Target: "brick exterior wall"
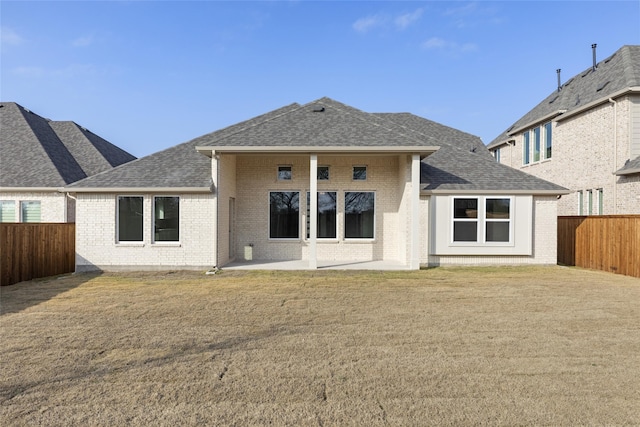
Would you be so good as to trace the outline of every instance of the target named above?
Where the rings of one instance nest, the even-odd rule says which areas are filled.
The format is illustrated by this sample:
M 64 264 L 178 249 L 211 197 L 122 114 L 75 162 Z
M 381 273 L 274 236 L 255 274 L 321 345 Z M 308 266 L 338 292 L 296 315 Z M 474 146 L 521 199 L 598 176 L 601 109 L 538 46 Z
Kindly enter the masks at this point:
M 616 105 L 609 103 L 602 104 L 578 115 L 559 122 L 553 122 L 553 151 L 551 159 L 523 166 L 523 132 L 514 136 L 515 146 L 501 145 L 501 163 L 521 170 L 570 189 L 572 194 L 563 196 L 558 203 L 558 215 L 580 215 L 578 190 L 583 192 L 583 214 L 588 214 L 588 190 L 593 191 L 593 214 L 598 214 L 598 189 L 602 189 L 603 198 L 602 202 L 604 215 L 617 214 L 640 214 L 640 175 L 618 176 L 612 174 L 623 166 L 630 157 L 631 137 L 631 110 L 632 98 L 638 102 L 639 95 L 621 97 L 616 100 Z
M 73 222 L 75 219 L 75 204 L 73 199 L 67 197 L 66 194 L 58 192 L 0 192 L 0 200 L 5 201 L 15 201 L 15 218 L 18 223 L 20 220 L 20 201 L 41 201 L 41 222 L 49 222 L 56 223 Z
M 533 200 L 533 216 L 534 220 L 533 229 L 533 250 L 531 256 L 492 256 L 488 255 L 476 256 L 440 256 L 430 255 L 427 251 L 422 253 L 421 265 L 430 266 L 475 265 L 527 265 L 531 264 L 546 265 L 557 265 L 557 197 L 535 196 Z M 427 210 L 420 222 L 428 224 L 428 200 L 421 203 Z
M 116 243 L 116 220 L 117 194 L 89 194 L 79 193 L 77 197 L 76 246 L 76 271 L 102 270 L 107 271 L 165 269 L 206 269 L 215 266 L 213 245 L 215 234 L 212 225 L 214 198 L 209 194 L 166 194 L 180 197 L 180 243 L 152 243 L 153 194 L 136 194 L 144 197 L 143 243 Z
M 318 191 L 337 191 L 337 239 L 317 241 L 317 259 L 322 260 L 351 260 L 356 261 L 379 260 L 392 260 L 407 261 L 407 237 L 408 210 L 405 205 L 409 202 L 407 195 L 410 187 L 407 170 L 408 156 L 328 156 L 318 155 L 318 166 L 329 166 L 330 176 L 329 181 L 318 181 Z M 306 236 L 306 193 L 309 189 L 309 155 L 299 156 L 241 155 L 236 158 L 236 252 L 241 260 L 246 246 L 252 245 L 253 258 L 257 260 L 285 260 L 308 259 L 309 248 L 306 239 L 288 240 L 269 239 L 268 231 L 269 217 L 269 191 L 299 191 L 301 216 L 300 229 L 301 238 Z M 344 240 L 344 191 L 375 191 L 375 240 Z M 356 181 L 352 180 L 352 167 L 356 165 L 367 165 L 367 181 Z M 293 178 L 289 181 L 277 180 L 277 169 L 280 164 L 292 166 Z M 221 227 L 225 226 L 222 216 L 225 209 L 221 209 Z M 224 227 L 219 234 L 224 234 Z M 226 184 L 222 181 L 220 187 Z

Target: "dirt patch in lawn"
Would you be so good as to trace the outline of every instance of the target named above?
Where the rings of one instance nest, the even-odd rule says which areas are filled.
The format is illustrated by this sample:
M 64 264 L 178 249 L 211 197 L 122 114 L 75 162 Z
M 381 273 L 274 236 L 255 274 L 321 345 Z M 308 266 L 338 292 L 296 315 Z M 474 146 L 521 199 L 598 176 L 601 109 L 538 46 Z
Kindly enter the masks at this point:
M 77 275 L 1 288 L 0 424 L 5 425 L 330 425 L 606 425 L 640 424 L 640 279 L 572 268 L 550 267 L 546 268 L 494 268 L 434 269 L 412 272 L 224 272 L 212 276 L 190 272 Z

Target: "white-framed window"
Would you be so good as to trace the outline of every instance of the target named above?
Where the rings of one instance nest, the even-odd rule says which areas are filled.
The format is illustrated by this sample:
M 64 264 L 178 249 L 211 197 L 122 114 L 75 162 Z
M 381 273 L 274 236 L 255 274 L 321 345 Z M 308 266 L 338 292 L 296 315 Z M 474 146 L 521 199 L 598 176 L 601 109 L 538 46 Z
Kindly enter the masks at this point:
M 333 239 L 337 238 L 337 192 L 333 191 L 319 191 L 317 194 L 317 238 L 322 239 Z M 307 191 L 306 228 L 306 238 L 309 239 L 310 235 L 310 193 Z
M 589 189 L 591 190 L 587 190 L 588 196 L 588 215 L 593 215 L 593 190 Z
M 528 131 L 523 134 L 523 165 L 527 165 L 531 163 L 530 154 L 530 135 Z
M 300 239 L 300 203 L 299 199 L 300 193 L 297 191 L 269 191 L 269 239 Z
M 153 211 L 154 242 L 180 242 L 180 198 L 177 196 L 154 196 Z
M 598 215 L 603 215 L 604 205 L 603 192 L 603 188 L 599 188 L 598 190 L 597 188 L 598 196 Z
M 452 210 L 453 214 L 452 223 L 452 243 L 508 244 L 512 242 L 512 197 L 482 196 L 476 197 L 470 196 L 468 197 L 453 197 L 452 201 L 453 205 Z
M 277 177 L 278 180 L 292 180 L 292 166 L 288 165 L 284 165 L 282 166 L 278 166 L 278 170 Z
M 523 165 L 539 162 L 545 160 L 551 159 L 553 142 L 552 135 L 552 122 L 547 122 L 541 126 L 537 126 L 523 133 Z
M 345 191 L 344 222 L 344 239 L 375 239 L 375 192 L 369 191 Z
M 36 223 L 41 222 L 41 201 L 20 201 L 20 218 L 21 222 L 26 223 Z
M 117 230 L 116 237 L 117 242 L 143 242 L 144 204 L 144 200 L 143 196 L 117 196 L 117 215 L 116 226 Z
M 496 161 L 496 162 L 501 163 L 501 150 L 500 148 L 496 148 L 494 151 L 494 157 Z
M 552 124 L 553 123 L 549 122 L 544 125 L 544 159 L 551 159 L 552 155 L 552 147 L 553 143 L 552 136 Z
M 539 162 L 540 160 L 541 148 L 541 130 L 539 126 L 534 128 L 531 132 L 533 141 L 533 162 Z
M 584 214 L 584 192 L 581 190 L 580 190 L 576 193 L 578 193 L 578 214 L 579 216 L 583 216 Z
M 320 181 L 325 181 L 330 179 L 330 173 L 329 166 L 318 166 L 317 169 L 317 180 Z
M 11 200 L 0 200 L 0 222 L 8 223 L 12 223 L 16 222 L 16 205 L 15 201 Z
M 367 179 L 367 167 L 365 166 L 353 166 L 352 177 L 352 179 L 356 181 L 365 180 Z

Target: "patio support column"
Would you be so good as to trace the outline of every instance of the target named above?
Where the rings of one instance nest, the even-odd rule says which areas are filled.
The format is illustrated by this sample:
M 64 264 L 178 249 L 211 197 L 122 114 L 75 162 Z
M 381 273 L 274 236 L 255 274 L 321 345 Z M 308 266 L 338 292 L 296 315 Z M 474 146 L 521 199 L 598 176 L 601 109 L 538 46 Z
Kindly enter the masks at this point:
M 412 270 L 418 270 L 420 267 L 420 242 L 421 238 L 420 227 L 420 208 L 419 204 L 420 200 L 420 154 L 412 154 L 411 167 L 411 186 L 410 197 L 411 203 L 410 216 L 410 257 L 409 268 Z
M 317 192 L 317 154 L 310 154 L 310 184 L 309 229 L 309 269 L 317 269 Z

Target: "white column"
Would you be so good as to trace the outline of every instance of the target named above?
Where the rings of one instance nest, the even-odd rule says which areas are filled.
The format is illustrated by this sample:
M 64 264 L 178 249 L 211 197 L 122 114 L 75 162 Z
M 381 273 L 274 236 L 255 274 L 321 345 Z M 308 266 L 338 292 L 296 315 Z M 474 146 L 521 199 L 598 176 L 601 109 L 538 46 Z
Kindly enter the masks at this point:
M 318 211 L 317 202 L 317 154 L 310 154 L 310 194 L 309 225 L 310 229 L 309 234 L 309 269 L 317 269 L 317 209 Z
M 410 261 L 409 266 L 411 270 L 418 270 L 420 266 L 420 242 L 421 238 L 420 227 L 420 207 L 419 203 L 420 199 L 420 158 L 419 154 L 412 154 L 411 171 L 411 189 L 410 193 L 411 203 L 411 211 L 410 225 L 411 229 L 410 238 Z

